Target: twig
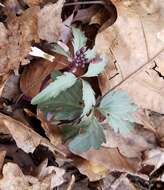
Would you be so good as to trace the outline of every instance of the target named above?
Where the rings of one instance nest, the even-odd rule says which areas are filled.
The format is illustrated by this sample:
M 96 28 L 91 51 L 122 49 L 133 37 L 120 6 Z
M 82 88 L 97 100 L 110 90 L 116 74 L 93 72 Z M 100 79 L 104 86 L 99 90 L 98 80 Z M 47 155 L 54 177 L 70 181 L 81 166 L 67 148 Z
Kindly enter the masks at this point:
M 123 79 L 125 80 L 123 80 L 117 84 L 117 85 L 112 88 L 99 99 L 96 105 L 98 105 L 103 97 L 107 95 L 109 93 L 114 90 L 122 84 L 132 77 L 136 74 L 140 72 L 148 65 L 159 55 L 164 51 L 164 48 L 162 48 L 159 52 L 144 64 L 133 72 L 128 76 Z
M 82 2 L 78 1 L 80 2 L 75 2 L 65 3 L 64 6 L 68 6 L 77 5 L 84 5 L 97 4 L 104 4 L 102 5 L 106 4 L 102 1 L 90 1 Z
M 75 182 L 75 176 L 73 175 L 72 174 L 71 179 L 66 190 L 72 190 L 73 186 Z

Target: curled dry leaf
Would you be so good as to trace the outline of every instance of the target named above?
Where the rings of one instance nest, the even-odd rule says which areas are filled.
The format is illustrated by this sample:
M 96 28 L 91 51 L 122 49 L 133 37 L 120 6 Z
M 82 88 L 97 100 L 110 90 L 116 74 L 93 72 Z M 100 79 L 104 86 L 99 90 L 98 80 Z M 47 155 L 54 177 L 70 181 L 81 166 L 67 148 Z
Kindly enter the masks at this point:
M 58 0 L 57 3 L 53 4 L 48 4 L 44 6 L 41 10 L 38 15 L 38 32 L 40 39 L 45 40 L 49 42 L 56 42 L 58 39 L 60 35 L 60 32 L 63 26 L 61 17 L 61 13 L 64 2 L 64 0 Z
M 140 165 L 140 163 L 138 159 L 129 159 L 125 157 L 120 154 L 117 148 L 103 148 L 103 147 L 98 150 L 96 150 L 92 149 L 88 151 L 81 154 L 76 154 L 85 160 L 81 161 L 77 161 L 77 164 L 75 158 L 75 164 L 82 174 L 87 175 L 88 177 L 91 181 L 95 181 L 95 179 L 100 179 L 106 176 L 108 172 L 109 171 L 113 171 L 115 170 L 120 171 L 124 171 L 135 172 L 139 169 Z
M 43 145 L 49 148 L 52 152 L 56 151 L 61 153 L 61 154 L 65 156 L 66 155 L 59 150 L 46 139 L 42 137 L 30 128 L 22 123 L 18 121 L 13 119 L 10 117 L 3 114 L 0 114 L 0 118 L 1 122 L 5 128 L 7 128 L 14 139 L 18 147 L 22 149 L 23 150 L 28 153 L 30 152 L 32 153 L 39 144 Z
M 48 183 L 48 179 L 49 179 L 51 175 L 51 180 L 49 185 L 50 187 L 50 189 L 52 189 L 57 186 L 61 185 L 64 181 L 63 176 L 65 174 L 65 170 L 64 169 L 53 166 L 48 166 L 48 159 L 45 160 L 38 166 L 37 171 L 37 175 L 36 175 L 39 180 L 42 181 L 46 182 L 47 181 Z
M 143 164 L 145 165 L 149 165 L 154 166 L 154 170 L 152 171 L 154 171 L 161 167 L 164 163 L 164 149 L 160 148 L 155 148 L 157 149 L 153 149 L 149 151 L 146 151 L 144 157 L 145 155 L 145 158 Z
M 55 59 L 52 63 L 47 61 L 48 60 L 39 59 L 32 61 L 31 64 L 27 65 L 22 74 L 20 80 L 20 87 L 22 91 L 24 94 L 25 95 L 29 97 L 33 97 L 38 94 L 42 87 L 43 83 L 47 76 L 51 74 L 52 71 L 62 69 L 68 66 L 68 61 L 63 57 L 59 55 L 55 55 Z
M 51 124 L 50 125 L 50 121 L 49 123 L 44 116 L 43 111 L 42 113 L 39 109 L 38 111 L 38 117 L 41 121 L 41 125 L 44 130 L 46 135 L 50 140 L 51 143 L 56 146 L 59 145 L 63 144 L 62 143 L 62 135 L 57 127 Z
M 153 64 L 153 61 L 157 62 L 157 65 L 161 68 L 163 57 L 163 51 L 158 57 L 157 55 L 162 51 L 164 47 L 164 43 L 157 38 L 157 34 L 164 28 L 163 15 L 162 17 L 163 11 L 162 1 L 150 1 L 154 3 L 151 6 L 155 8 L 151 10 L 145 8 L 146 4 L 143 7 L 143 2 L 148 2 L 144 0 L 140 2 L 132 1 L 130 5 L 125 1 L 113 1 L 117 7 L 118 13 L 118 17 L 116 21 L 113 25 L 97 35 L 96 42 L 97 51 L 102 52 L 108 53 L 109 57 L 114 56 L 116 62 L 117 70 L 118 74 L 110 80 L 111 74 L 111 70 L 108 74 L 104 83 L 110 83 L 110 89 L 114 87 L 126 79 L 126 81 L 120 88 L 124 89 L 128 91 L 130 96 L 132 96 L 136 104 L 143 108 L 150 109 L 157 112 L 164 113 L 163 98 L 162 92 L 163 88 L 163 81 L 161 69 L 160 70 L 160 74 L 154 70 L 155 63 Z M 140 69 L 140 70 L 135 77 L 132 77 L 127 80 L 127 76 L 128 78 L 134 72 Z M 141 67 L 149 62 L 149 67 L 145 67 L 141 73 Z M 108 91 L 109 89 L 105 88 L 105 91 Z M 153 59 L 152 62 L 149 60 Z M 147 8 L 151 7 L 149 5 Z M 104 75 L 107 76 L 107 73 Z M 111 64 L 112 60 L 109 64 Z M 145 100 L 145 96 L 147 97 Z
M 16 164 L 12 163 L 8 163 L 4 165 L 3 170 L 3 178 L 0 179 L 0 189 L 3 190 L 11 190 L 15 189 L 20 190 L 31 190 L 36 189 L 49 190 L 53 190 L 53 188 L 63 183 L 63 179 L 62 177 L 64 173 L 64 170 L 53 166 L 45 167 L 45 172 L 42 178 L 35 177 L 31 176 L 27 176 L 23 174 L 21 170 Z

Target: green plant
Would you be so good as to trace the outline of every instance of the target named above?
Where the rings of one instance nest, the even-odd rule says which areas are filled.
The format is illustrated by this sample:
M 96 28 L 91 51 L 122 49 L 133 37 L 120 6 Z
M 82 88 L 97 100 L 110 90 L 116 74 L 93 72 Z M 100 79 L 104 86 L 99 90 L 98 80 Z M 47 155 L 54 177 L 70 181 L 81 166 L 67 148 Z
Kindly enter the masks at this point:
M 58 71 L 53 72 L 51 76 L 53 81 L 43 90 L 38 95 L 33 98 L 31 103 L 38 106 L 45 114 L 46 116 L 51 112 L 51 119 L 67 122 L 63 128 L 63 133 L 66 138 L 70 140 L 69 145 L 70 150 L 74 152 L 80 151 L 81 152 L 86 151 L 91 148 L 100 149 L 101 144 L 105 142 L 105 136 L 103 131 L 103 127 L 96 117 L 94 112 L 97 110 L 103 115 L 104 115 L 107 121 L 113 128 L 115 132 L 119 132 L 123 134 L 127 133 L 133 126 L 134 119 L 132 114 L 136 111 L 137 107 L 133 103 L 126 92 L 120 90 L 111 92 L 102 97 L 99 103 L 96 100 L 95 93 L 90 84 L 86 79 L 89 77 L 94 77 L 99 75 L 104 69 L 108 61 L 107 57 L 104 55 L 97 55 L 95 49 L 87 49 L 86 45 L 87 39 L 81 30 L 73 27 L 72 30 L 73 36 L 73 40 L 72 44 L 74 49 L 74 53 L 73 55 L 69 52 L 69 48 L 60 43 L 53 46 L 53 51 L 57 52 L 66 57 L 70 63 L 70 67 L 77 68 L 85 68 L 87 69 L 86 73 L 78 77 L 72 72 L 66 72 L 62 73 Z

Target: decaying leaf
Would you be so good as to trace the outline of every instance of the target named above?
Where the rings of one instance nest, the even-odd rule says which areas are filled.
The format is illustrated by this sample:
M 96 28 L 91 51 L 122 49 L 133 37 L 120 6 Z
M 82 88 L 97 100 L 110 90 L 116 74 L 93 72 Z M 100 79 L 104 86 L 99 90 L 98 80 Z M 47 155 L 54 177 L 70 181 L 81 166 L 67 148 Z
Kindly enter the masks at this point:
M 55 150 L 56 149 L 54 145 L 53 145 L 46 139 L 42 137 L 30 128 L 22 123 L 18 121 L 13 119 L 10 117 L 3 114 L 0 114 L 0 118 L 1 122 L 4 126 L 6 128 L 7 128 L 14 139 L 17 145 L 17 146 L 23 150 L 28 153 L 30 152 L 32 153 L 38 145 L 42 144 L 43 145 L 47 146 L 50 150 L 54 152 Z
M 58 128 L 55 126 L 51 124 L 49 124 L 51 123 L 47 121 L 43 113 L 39 110 L 38 113 L 38 117 L 41 121 L 41 125 L 44 130 L 46 135 L 50 140 L 51 143 L 56 146 L 60 144 L 62 144 L 62 135 Z
M 109 81 L 111 88 L 115 86 L 120 82 L 126 80 L 126 84 L 120 88 L 127 90 L 137 104 L 143 108 L 150 109 L 157 112 L 163 113 L 162 96 L 160 95 L 162 92 L 162 78 L 158 76 L 158 73 L 150 69 L 154 67 L 151 65 L 155 60 L 159 65 L 162 59 L 162 52 L 159 56 L 155 56 L 163 50 L 164 46 L 163 42 L 157 38 L 157 34 L 163 29 L 164 25 L 162 13 L 163 11 L 162 1 L 150 1 L 147 5 L 145 0 L 141 2 L 131 1 L 130 5 L 124 1 L 114 1 L 118 11 L 118 18 L 114 25 L 97 35 L 96 42 L 97 51 L 102 52 L 108 52 L 108 56 L 112 52 L 115 58 L 116 62 L 117 70 L 118 74 Z M 125 79 L 134 72 L 145 64 L 151 61 L 153 59 L 152 63 L 148 64 L 151 66 L 148 68 L 144 68 L 138 75 L 127 80 Z M 110 71 L 107 77 L 111 77 Z M 160 89 L 160 93 L 158 93 L 158 89 Z M 147 98 L 145 100 L 145 94 Z
M 31 48 L 31 43 L 34 42 L 39 42 L 39 40 L 37 32 L 37 14 L 39 10 L 39 7 L 32 7 L 23 12 L 23 14 L 19 17 L 18 17 L 13 13 L 10 11 L 8 14 L 7 24 L 7 28 L 6 30 L 2 24 L 1 25 L 1 32 L 3 27 L 3 34 L 2 36 L 5 41 L 0 40 L 4 43 L 2 45 L 1 43 L 0 56 L 0 65 L 1 65 L 0 69 L 0 73 L 6 73 L 11 70 L 18 69 L 19 65 L 22 64 L 26 64 L 28 61 L 25 59 L 29 52 Z
M 121 155 L 117 149 L 115 148 L 99 148 L 101 149 L 97 150 L 92 149 L 86 152 L 79 154 L 76 153 L 76 154 L 84 159 L 83 161 L 77 159 L 77 164 L 75 158 L 75 164 L 80 171 L 84 174 L 88 176 L 90 180 L 94 181 L 97 179 L 103 178 L 107 175 L 109 171 L 125 171 L 134 172 L 138 170 L 140 166 L 140 162 L 137 161 L 139 160 L 133 159 L 129 159 Z
M 38 15 L 38 32 L 40 39 L 45 40 L 49 42 L 56 42 L 58 39 L 60 35 L 60 32 L 63 26 L 61 17 L 61 13 L 64 1 L 65 0 L 60 0 L 56 2 L 58 3 L 52 4 L 48 4 L 44 6 L 41 10 Z
M 106 130 L 104 130 L 106 138 L 106 143 L 103 144 L 104 147 L 113 148 L 118 148 L 119 152 L 123 155 L 128 158 L 137 158 L 141 159 L 142 155 L 142 152 L 153 148 L 156 147 L 156 140 L 154 134 L 148 130 L 142 128 L 138 128 L 123 136 L 120 134 L 114 132 L 109 125 L 105 124 L 103 125 L 105 129 Z
M 45 1 L 43 0 L 24 0 L 25 3 L 27 3 L 27 5 L 32 6 L 38 5 L 43 2 Z
M 161 167 L 164 163 L 164 151 L 161 147 L 161 149 L 153 149 L 149 151 L 146 151 L 145 154 L 145 159 L 143 163 L 145 165 L 149 165 L 154 166 L 154 171 Z
M 54 187 L 58 186 L 64 182 L 62 177 L 64 173 L 64 170 L 53 166 L 48 166 L 47 168 L 47 164 L 42 167 L 42 170 L 44 167 L 44 172 L 41 170 L 39 175 L 35 177 L 31 176 L 28 176 L 24 175 L 20 168 L 15 164 L 13 163 L 8 163 L 4 165 L 3 170 L 3 176 L 0 181 L 0 189 L 4 190 L 8 189 L 9 190 L 17 189 L 18 190 L 31 190 L 36 189 L 49 190 L 53 190 Z
M 62 69 L 66 67 L 67 67 L 68 63 L 63 57 L 59 55 L 55 55 L 55 59 L 53 63 L 48 62 L 47 60 L 39 59 L 36 60 L 31 62 L 24 70 L 22 76 L 21 74 L 20 83 L 20 87 L 24 94 L 25 95 L 31 97 L 33 97 L 37 95 L 41 89 L 42 87 L 42 85 L 47 76 L 54 70 Z

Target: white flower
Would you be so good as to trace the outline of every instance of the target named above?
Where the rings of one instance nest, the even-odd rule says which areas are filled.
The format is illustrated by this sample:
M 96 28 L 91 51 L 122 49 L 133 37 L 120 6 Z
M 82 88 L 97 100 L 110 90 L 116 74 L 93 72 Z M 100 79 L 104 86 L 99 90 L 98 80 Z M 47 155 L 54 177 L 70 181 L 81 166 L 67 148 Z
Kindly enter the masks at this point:
M 31 52 L 28 54 L 30 55 L 43 58 L 48 60 L 52 62 L 54 61 L 55 57 L 47 53 L 36 47 L 31 47 Z

